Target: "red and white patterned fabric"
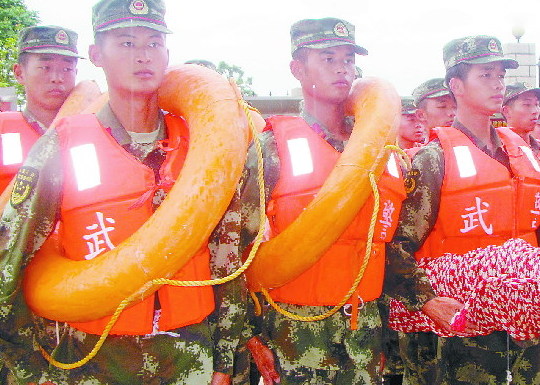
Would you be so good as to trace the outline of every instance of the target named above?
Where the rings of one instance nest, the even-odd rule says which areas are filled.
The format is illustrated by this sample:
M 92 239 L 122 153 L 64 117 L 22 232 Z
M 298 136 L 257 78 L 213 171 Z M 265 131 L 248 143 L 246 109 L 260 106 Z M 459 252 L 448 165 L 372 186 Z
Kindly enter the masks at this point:
M 446 254 L 436 259 L 422 259 L 418 265 L 425 270 L 437 295 L 454 298 L 465 304 L 464 309 L 454 317 L 453 326 L 455 330 L 462 330 L 467 319 L 478 326 L 478 332 L 474 335 L 487 335 L 494 331 L 507 331 L 514 339 L 523 340 L 540 337 L 540 248 L 534 247 L 520 239 L 512 239 L 500 246 L 491 246 L 471 251 L 463 255 Z M 421 311 L 414 312 L 407 310 L 401 302 L 392 299 L 390 313 L 390 327 L 396 330 L 406 332 L 432 331 L 441 336 L 446 337 L 453 336 L 439 328 Z

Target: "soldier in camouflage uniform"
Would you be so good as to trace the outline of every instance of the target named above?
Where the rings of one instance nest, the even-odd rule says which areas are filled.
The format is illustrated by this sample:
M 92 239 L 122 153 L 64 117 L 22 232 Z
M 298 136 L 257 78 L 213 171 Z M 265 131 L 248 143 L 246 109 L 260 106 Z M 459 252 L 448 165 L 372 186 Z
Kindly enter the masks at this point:
M 400 124 L 398 130 L 398 137 L 397 139 L 399 147 L 403 149 L 408 149 L 420 146 L 426 141 L 426 132 L 424 127 L 416 115 L 416 109 L 413 98 L 409 96 L 401 96 L 401 115 Z
M 352 306 L 347 305 L 329 318 L 315 322 L 304 322 L 292 320 L 272 309 L 265 308 L 261 334 L 252 338 L 247 343 L 267 385 L 279 381 L 284 384 L 376 384 L 381 382 L 381 321 L 376 301 L 365 302 L 359 313 L 357 329 L 351 329 Z M 294 24 L 291 29 L 293 59 L 291 66 L 293 74 L 300 80 L 304 93 L 305 107 L 301 114 L 300 123 L 307 126 L 337 152 L 343 151 L 352 129 L 352 120 L 345 116 L 342 108 L 355 74 L 354 53 L 366 54 L 367 50 L 355 44 L 354 27 L 346 21 L 333 18 L 316 20 L 303 20 Z M 240 240 L 241 248 L 247 247 L 253 239 L 259 225 L 256 152 L 251 147 L 242 181 L 241 200 L 231 203 L 231 211 L 240 212 L 243 230 Z M 414 263 L 410 263 L 398 273 L 400 278 L 393 277 L 389 280 L 388 291 L 414 308 L 419 308 L 435 297 L 425 276 L 418 271 Z M 282 160 L 279 155 L 273 117 L 259 139 L 263 145 L 264 172 L 267 202 L 273 193 L 280 178 Z M 305 306 L 281 302 L 280 306 L 286 310 L 302 316 L 320 315 L 332 306 Z M 274 362 L 263 342 L 267 343 L 275 352 L 275 366 L 279 376 L 272 369 Z M 438 299 L 443 307 L 447 305 L 447 300 Z M 397 264 L 401 265 L 400 261 L 391 261 Z
M 53 120 L 65 100 L 75 85 L 76 69 L 79 56 L 77 52 L 77 33 L 68 29 L 57 26 L 34 26 L 23 29 L 19 35 L 17 62 L 13 69 L 17 81 L 25 87 L 26 103 L 25 109 L 20 113 L 10 113 L 0 115 L 0 127 L 4 118 L 8 116 L 13 120 L 13 114 L 21 114 L 21 124 L 19 133 L 24 139 L 25 122 L 29 131 L 41 136 Z M 6 182 L 14 176 L 14 163 L 10 162 L 6 168 L 3 161 L 0 170 L 1 177 Z M 7 370 L 5 368 L 0 371 L 0 383 L 6 383 Z M 8 132 L 2 126 L 1 134 Z M 2 368 L 2 358 L 0 354 L 0 368 Z M 25 159 L 20 159 L 21 163 Z
M 425 127 L 428 132 L 428 137 L 431 130 L 436 127 L 441 127 L 450 126 L 453 122 L 456 106 L 455 101 L 449 90 L 444 83 L 444 78 L 433 78 L 421 84 L 413 90 L 412 95 L 414 99 L 414 103 L 417 109 L 417 115 L 421 122 Z
M 528 144 L 537 156 L 540 154 L 540 142 L 531 135 L 540 116 L 540 88 L 536 88 L 528 87 L 524 82 L 517 82 L 507 86 L 503 103 L 502 113 L 506 120 L 508 126 L 515 132 L 522 137 L 524 141 Z
M 490 116 L 500 110 L 503 101 L 505 68 L 517 68 L 518 62 L 504 57 L 500 42 L 492 36 L 475 36 L 453 40 L 444 47 L 444 62 L 447 70 L 446 81 L 457 102 L 456 118 L 449 130 L 461 138 L 468 137 L 467 148 L 477 148 L 488 157 L 482 157 L 483 161 L 510 167 L 511 162 L 500 137 L 490 123 Z M 430 340 L 418 341 L 419 347 L 414 346 L 415 340 L 407 347 L 404 355 L 406 366 L 412 356 L 418 365 L 409 372 L 405 372 L 407 384 L 442 384 L 446 385 L 471 384 L 502 384 L 508 382 L 507 369 L 511 372 L 513 379 L 512 384 L 540 384 L 539 362 L 540 350 L 533 342 L 517 343 L 504 332 L 495 332 L 489 335 L 469 338 L 452 337 L 439 339 L 439 373 L 433 373 L 434 365 L 421 365 L 433 361 L 433 347 L 429 347 Z M 451 243 L 431 236 L 442 228 L 441 221 L 445 219 L 440 213 L 447 183 L 451 182 L 445 175 L 453 166 L 446 164 L 454 158 L 447 156 L 440 139 L 435 138 L 418 152 L 413 160 L 413 167 L 406 180 L 408 196 L 404 203 L 400 216 L 400 223 L 388 248 L 389 258 L 393 259 L 401 253 L 403 260 L 412 261 L 412 257 L 435 257 L 440 254 L 431 250 L 437 245 L 446 245 L 447 251 Z M 482 238 L 479 232 L 477 248 L 486 246 L 485 242 L 495 242 L 495 228 L 493 236 Z M 474 326 L 469 324 L 467 330 L 474 333 Z M 448 331 L 453 331 L 446 324 L 440 323 Z M 451 208 L 460 216 L 458 206 Z M 525 212 L 528 208 L 519 208 L 517 212 Z M 452 247 L 460 247 L 458 239 Z M 441 135 L 450 131 L 440 130 Z
M 436 380 L 437 366 L 437 346 L 438 336 L 431 332 L 419 332 L 417 333 L 399 333 L 399 355 L 402 360 L 405 383 L 413 382 L 417 384 L 434 384 Z M 417 117 L 426 129 L 428 136 L 432 129 L 436 127 L 451 126 L 455 113 L 455 102 L 449 90 L 445 85 L 443 78 L 433 78 L 421 84 L 413 90 L 412 94 Z M 413 157 L 418 150 L 414 151 L 408 154 Z
M 11 371 L 10 382 L 18 384 L 60 384 L 64 385 L 123 384 L 209 384 L 228 384 L 232 373 L 233 356 L 245 318 L 246 289 L 243 280 L 236 280 L 215 288 L 209 299 L 215 311 L 201 321 L 168 330 L 161 330 L 159 314 L 165 307 L 164 297 L 153 296 L 154 331 L 149 334 L 137 335 L 114 334 L 108 337 L 98 354 L 87 364 L 78 369 L 64 370 L 49 365 L 38 349 L 39 345 L 61 362 L 74 362 L 84 357 L 94 346 L 100 335 L 84 332 L 74 327 L 38 317 L 27 308 L 20 287 L 25 264 L 40 247 L 59 221 L 60 208 L 66 197 L 64 191 L 68 172 L 62 159 L 61 135 L 65 135 L 70 123 L 75 130 L 83 115 L 62 121 L 57 130 L 49 130 L 36 145 L 18 175 L 13 197 L 17 192 L 18 204 L 8 204 L 0 225 L 0 354 Z M 165 8 L 162 0 L 102 0 L 93 7 L 93 24 L 97 43 L 89 48 L 92 62 L 104 69 L 108 79 L 110 101 L 95 116 L 87 115 L 93 121 L 99 121 L 103 133 L 116 152 L 124 154 L 119 159 L 128 159 L 139 171 L 143 166 L 155 173 L 156 179 L 167 156 L 159 141 L 168 138 L 168 122 L 180 122 L 179 118 L 165 116 L 157 107 L 157 91 L 169 60 L 165 37 L 169 32 L 164 21 Z M 225 217 L 209 239 L 210 258 L 205 261 L 213 277 L 225 276 L 240 266 L 237 249 L 240 223 L 235 216 Z M 161 204 L 167 192 L 157 184 L 154 194 L 144 204 L 152 210 Z M 170 313 L 187 314 L 191 309 L 169 308 Z

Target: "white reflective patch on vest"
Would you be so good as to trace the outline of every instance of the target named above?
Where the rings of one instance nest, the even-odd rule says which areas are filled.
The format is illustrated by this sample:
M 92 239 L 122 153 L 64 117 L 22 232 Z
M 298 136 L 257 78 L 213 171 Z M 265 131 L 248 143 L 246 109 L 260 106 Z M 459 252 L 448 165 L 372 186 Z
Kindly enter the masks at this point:
M 540 172 L 540 166 L 537 160 L 532 151 L 532 149 L 526 146 L 519 146 L 520 148 L 525 154 L 537 172 Z
M 75 174 L 78 190 L 81 191 L 97 186 L 101 184 L 99 162 L 98 163 L 97 153 L 94 144 L 83 144 L 70 149 L 70 153 Z
M 22 147 L 21 138 L 19 133 L 5 133 L 1 135 L 2 145 L 3 165 L 7 165 L 20 164 L 23 162 L 23 154 Z
M 387 167 L 389 174 L 396 178 L 400 177 L 399 176 L 399 172 L 398 167 L 394 153 L 391 153 L 388 160 L 387 165 Z
M 314 172 L 313 160 L 309 146 L 308 140 L 305 138 L 297 138 L 295 139 L 289 139 L 287 142 L 292 168 L 293 176 L 297 176 L 301 175 L 310 174 Z
M 453 148 L 453 149 L 459 171 L 460 177 L 464 178 L 473 176 L 477 174 L 477 171 L 470 150 L 467 146 L 457 146 Z

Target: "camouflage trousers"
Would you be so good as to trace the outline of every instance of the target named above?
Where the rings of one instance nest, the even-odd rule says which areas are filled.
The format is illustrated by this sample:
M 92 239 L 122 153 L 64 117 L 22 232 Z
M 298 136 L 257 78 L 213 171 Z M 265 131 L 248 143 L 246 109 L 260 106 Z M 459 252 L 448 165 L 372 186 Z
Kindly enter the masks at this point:
M 280 374 L 282 385 L 297 384 L 333 384 L 374 385 L 382 383 L 381 368 L 381 321 L 376 302 L 367 302 L 360 311 L 357 330 L 350 330 L 350 318 L 343 309 L 330 317 L 320 321 L 310 322 L 295 321 L 270 309 L 265 316 L 263 327 L 268 335 L 270 345 L 277 357 L 277 368 Z M 320 314 L 331 308 L 326 306 L 313 307 L 279 303 L 284 309 L 302 316 L 312 316 Z
M 245 345 L 239 347 L 235 353 L 234 363 L 233 370 L 233 376 L 231 380 L 232 385 L 258 385 L 259 383 L 260 375 L 253 360 L 252 359 L 251 354 Z
M 207 321 L 166 332 L 142 336 L 109 336 L 96 356 L 82 367 L 70 370 L 63 370 L 49 365 L 37 350 L 36 342 L 24 352 L 5 352 L 6 364 L 10 370 L 10 384 L 85 385 L 123 385 L 146 384 L 150 385 L 181 384 L 209 384 L 212 376 L 212 347 L 210 330 Z M 37 341 L 47 352 L 53 352 L 54 358 L 61 362 L 70 363 L 82 359 L 94 346 L 100 336 L 83 333 L 64 324 L 58 330 L 54 322 L 35 317 L 33 324 L 33 341 Z M 56 339 L 59 335 L 59 344 Z
M 385 359 L 384 362 L 383 375 L 388 376 L 399 375 L 403 374 L 403 362 L 400 354 L 398 332 L 389 328 L 388 326 L 389 314 L 389 298 L 383 296 L 377 300 L 382 323 L 382 348 Z
M 430 385 L 437 384 L 438 365 L 437 354 L 438 337 L 435 333 L 419 332 L 417 333 L 399 333 L 399 343 L 400 355 L 402 359 L 404 367 L 403 385 Z
M 514 341 L 504 332 L 495 332 L 489 335 L 470 338 L 462 338 L 456 337 L 439 339 L 440 358 L 441 384 L 448 385 L 472 384 L 477 385 L 507 384 L 518 385 L 540 385 L 540 346 L 537 341 L 530 341 L 518 342 Z M 508 383 L 507 370 L 511 372 L 512 381 Z

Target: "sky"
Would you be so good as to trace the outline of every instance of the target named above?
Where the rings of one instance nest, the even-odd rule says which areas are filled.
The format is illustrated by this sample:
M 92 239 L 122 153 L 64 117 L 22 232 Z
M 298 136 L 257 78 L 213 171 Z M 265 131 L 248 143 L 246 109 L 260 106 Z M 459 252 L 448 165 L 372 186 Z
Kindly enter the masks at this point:
M 289 72 L 290 52 L 290 26 L 299 19 L 330 17 L 343 18 L 356 26 L 356 43 L 368 49 L 369 56 L 356 56 L 356 63 L 363 71 L 364 75 L 381 77 L 391 81 L 401 95 L 410 95 L 414 88 L 427 79 L 445 76 L 442 60 L 442 47 L 452 39 L 479 34 L 496 36 L 503 44 L 517 41 L 511 31 L 518 25 L 525 30 L 521 43 L 536 43 L 536 55 L 540 57 L 540 0 L 406 0 L 278 0 L 262 1 L 258 0 L 202 1 L 164 0 L 167 8 L 166 21 L 173 34 L 169 36 L 167 42 L 170 53 L 170 64 L 179 64 L 192 59 L 203 59 L 218 63 L 222 61 L 239 66 L 253 79 L 253 88 L 259 96 L 286 95 L 299 84 Z M 91 24 L 91 8 L 98 0 L 25 0 L 28 9 L 38 12 L 41 24 L 60 25 L 75 30 L 79 35 L 79 51 L 85 55 L 93 39 Z M 106 86 L 102 72 L 86 59 L 79 62 L 78 80 L 95 79 L 104 91 Z

